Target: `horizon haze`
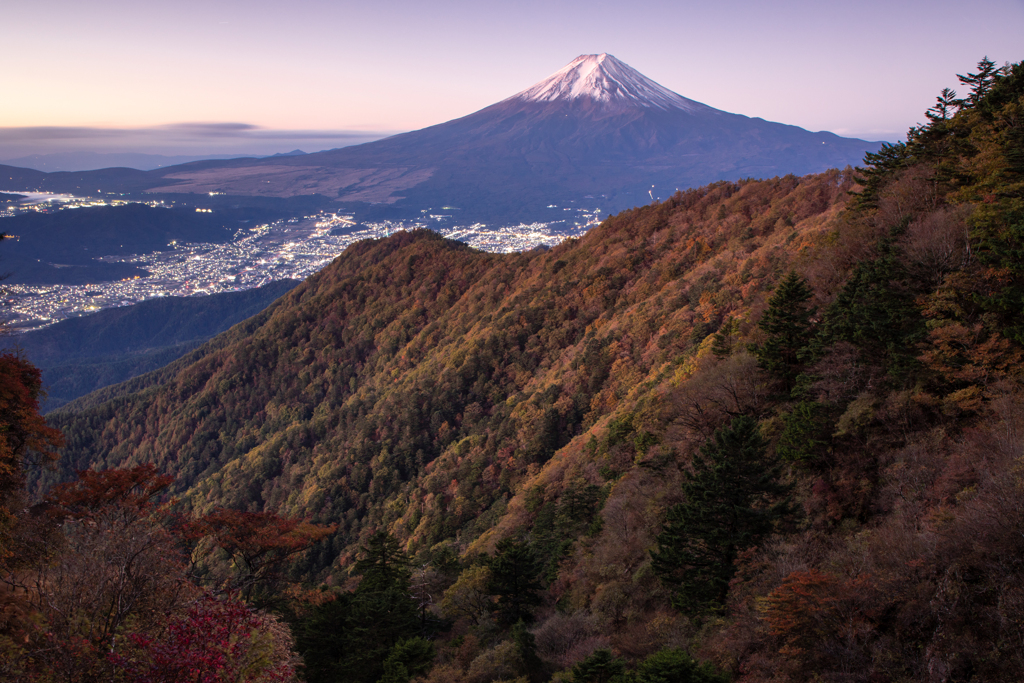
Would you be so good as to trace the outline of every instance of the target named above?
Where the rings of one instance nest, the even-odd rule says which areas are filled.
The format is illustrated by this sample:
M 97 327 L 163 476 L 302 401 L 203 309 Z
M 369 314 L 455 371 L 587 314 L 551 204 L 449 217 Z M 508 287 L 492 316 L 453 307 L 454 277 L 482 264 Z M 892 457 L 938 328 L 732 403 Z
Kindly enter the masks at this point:
M 526 4 L 513 10 L 494 3 L 433 2 L 426 5 L 399 0 L 370 7 L 355 3 L 300 0 L 283 9 L 231 0 L 211 5 L 190 0 L 176 6 L 140 6 L 116 0 L 89 7 L 63 0 L 13 0 L 6 12 L 12 26 L 30 26 L 41 14 L 48 17 L 44 29 L 14 32 L 0 50 L 17 83 L 0 114 L 0 160 L 67 152 L 185 155 L 269 155 L 299 149 L 310 152 L 332 149 L 444 122 L 482 108 L 537 81 L 578 54 L 612 52 L 669 90 L 723 111 L 861 139 L 895 141 L 921 120 L 921 107 L 986 55 L 1000 64 L 1023 58 L 1024 4 L 1018 0 L 986 0 L 972 10 L 999 21 L 964 22 L 959 2 L 863 3 L 856 11 L 799 0 L 766 6 L 748 1 L 715 7 L 644 0 L 626 12 L 611 3 Z

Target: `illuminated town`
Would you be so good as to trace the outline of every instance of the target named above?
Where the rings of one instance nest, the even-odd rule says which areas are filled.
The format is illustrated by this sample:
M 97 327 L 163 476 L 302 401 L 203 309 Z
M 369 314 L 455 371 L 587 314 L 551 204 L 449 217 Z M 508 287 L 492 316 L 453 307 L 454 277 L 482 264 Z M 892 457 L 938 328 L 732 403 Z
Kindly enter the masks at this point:
M 150 273 L 144 277 L 82 285 L 4 285 L 3 290 L 7 321 L 16 330 L 27 331 L 110 307 L 127 306 L 150 298 L 170 296 L 194 296 L 255 288 L 282 279 L 303 280 L 332 261 L 352 242 L 385 237 L 396 232 L 426 228 L 484 251 L 503 253 L 527 251 L 542 245 L 552 246 L 567 238 L 578 236 L 598 222 L 599 209 L 562 208 L 570 218 L 554 222 L 496 226 L 483 224 L 457 225 L 445 208 L 423 210 L 420 220 L 358 223 L 354 215 L 323 213 L 273 222 L 238 231 L 229 243 L 171 243 L 166 250 L 145 254 L 100 257 L 98 261 L 132 263 Z M 34 194 L 15 209 L 7 208 L 0 216 L 11 215 L 16 211 L 65 209 L 125 203 L 117 200 Z M 164 202 L 154 201 L 151 206 L 168 205 Z

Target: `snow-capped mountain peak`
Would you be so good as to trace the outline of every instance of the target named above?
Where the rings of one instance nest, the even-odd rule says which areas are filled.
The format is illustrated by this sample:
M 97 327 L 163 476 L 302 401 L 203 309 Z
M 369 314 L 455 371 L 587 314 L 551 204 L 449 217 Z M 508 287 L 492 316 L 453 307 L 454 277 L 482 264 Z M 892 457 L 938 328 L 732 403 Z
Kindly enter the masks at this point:
M 660 85 L 611 55 L 604 53 L 596 55 L 582 55 L 546 79 L 512 97 L 507 101 L 542 102 L 570 101 L 586 98 L 605 105 L 620 104 L 667 110 L 678 109 L 692 113 L 710 107 L 683 97 Z

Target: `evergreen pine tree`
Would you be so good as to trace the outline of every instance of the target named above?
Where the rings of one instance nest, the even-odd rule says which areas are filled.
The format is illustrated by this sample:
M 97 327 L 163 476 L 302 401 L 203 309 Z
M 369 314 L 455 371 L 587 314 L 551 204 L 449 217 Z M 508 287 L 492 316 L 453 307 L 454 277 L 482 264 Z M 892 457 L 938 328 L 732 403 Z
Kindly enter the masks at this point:
M 724 673 L 716 671 L 710 663 L 699 664 L 684 650 L 677 648 L 665 648 L 651 655 L 639 665 L 630 678 L 630 683 L 727 683 L 730 677 Z
M 428 672 L 436 655 L 436 650 L 433 644 L 425 638 L 415 637 L 398 642 L 389 652 L 384 662 L 383 669 L 384 673 L 378 683 L 407 683 L 413 677 L 422 675 Z
M 730 356 L 734 350 L 735 344 L 735 339 L 739 333 L 739 325 L 736 318 L 730 317 L 720 328 L 714 335 L 713 340 L 712 351 L 717 357 L 722 358 Z
M 305 679 L 312 682 L 341 680 L 346 670 L 345 660 L 350 651 L 348 644 L 348 623 L 351 606 L 351 593 L 342 593 L 333 600 L 316 606 L 294 627 L 296 649 L 303 657 Z
M 398 587 L 391 587 L 380 591 L 357 591 L 351 603 L 351 609 L 348 615 L 348 649 L 345 665 L 346 681 L 373 683 L 384 674 L 384 663 L 392 649 L 401 641 L 414 636 L 420 628 L 415 602 Z M 400 672 L 396 670 L 390 673 L 394 675 Z
M 819 355 L 829 346 L 841 341 L 849 342 L 860 348 L 863 360 L 884 367 L 894 378 L 903 375 L 917 366 L 917 344 L 925 335 L 925 322 L 915 301 L 920 292 L 920 283 L 914 281 L 900 260 L 892 238 L 887 238 L 880 243 L 878 257 L 860 263 L 825 313 L 817 337 L 808 350 L 810 355 Z
M 778 520 L 788 513 L 788 500 L 781 499 L 789 489 L 778 481 L 779 464 L 766 461 L 766 444 L 755 420 L 748 416 L 738 416 L 728 426 L 718 430 L 693 458 L 693 472 L 687 474 L 683 487 L 686 501 L 670 509 L 664 530 L 658 537 L 658 549 L 652 553 L 653 569 L 675 593 L 673 604 L 690 613 L 714 611 L 724 604 L 739 552 L 756 545 L 771 531 Z
M 385 673 L 384 663 L 391 649 L 404 639 L 414 636 L 420 628 L 417 606 L 410 594 L 410 560 L 401 549 L 397 540 L 385 531 L 379 531 L 372 536 L 364 550 L 366 556 L 356 562 L 354 570 L 363 577 L 350 603 L 347 626 L 349 651 L 346 658 L 346 673 L 348 680 L 372 683 L 385 674 L 393 678 L 402 676 L 402 668 L 395 664 Z
M 539 683 L 547 679 L 544 663 L 537 654 L 537 648 L 534 635 L 528 631 L 524 622 L 520 620 L 513 627 L 511 634 L 524 667 L 528 680 L 532 683 Z
M 613 679 L 624 673 L 626 662 L 620 658 L 615 657 L 611 650 L 604 648 L 596 650 L 590 655 L 572 667 L 573 683 L 610 683 Z
M 977 65 L 978 72 L 965 75 L 958 74 L 957 76 L 960 82 L 971 87 L 971 92 L 966 101 L 972 106 L 976 106 L 990 91 L 997 76 L 1001 74 L 1003 70 L 995 65 L 986 55 Z
M 792 409 L 781 416 L 783 428 L 776 444 L 776 453 L 782 460 L 810 462 L 828 452 L 835 424 L 829 418 L 827 406 L 813 401 L 800 401 L 794 405 Z
M 909 145 L 901 141 L 894 144 L 883 142 L 878 152 L 869 152 L 865 154 L 864 161 L 866 168 L 858 168 L 859 180 L 863 186 L 863 190 L 856 196 L 854 205 L 859 208 L 870 208 L 877 204 L 880 191 L 897 172 L 910 166 L 914 161 L 914 155 Z
M 389 657 L 383 664 L 383 673 L 377 683 L 409 683 L 410 676 L 405 666 L 399 661 Z
M 491 578 L 488 588 L 489 593 L 498 597 L 496 605 L 500 621 L 509 626 L 521 620 L 527 623 L 532 620 L 532 608 L 542 603 L 539 593 L 542 587 L 538 579 L 542 568 L 532 548 L 528 544 L 505 538 L 497 544 L 496 553 L 490 564 Z
M 769 301 L 769 306 L 758 325 L 769 336 L 764 343 L 751 349 L 757 358 L 759 367 L 783 382 L 787 392 L 791 389 L 802 365 L 802 354 L 815 334 L 811 319 L 816 309 L 806 306 L 813 293 L 805 281 L 792 270 L 779 285 Z
M 963 105 L 962 101 L 958 99 L 956 91 L 949 88 L 944 88 L 941 93 L 936 99 L 936 104 L 926 112 L 926 117 L 934 124 L 947 120 L 953 116 Z
M 397 540 L 386 531 L 378 531 L 370 539 L 364 550 L 365 556 L 354 564 L 354 573 L 363 577 L 359 587 L 359 592 L 377 592 L 396 587 L 408 591 L 411 574 L 411 561 L 401 548 Z

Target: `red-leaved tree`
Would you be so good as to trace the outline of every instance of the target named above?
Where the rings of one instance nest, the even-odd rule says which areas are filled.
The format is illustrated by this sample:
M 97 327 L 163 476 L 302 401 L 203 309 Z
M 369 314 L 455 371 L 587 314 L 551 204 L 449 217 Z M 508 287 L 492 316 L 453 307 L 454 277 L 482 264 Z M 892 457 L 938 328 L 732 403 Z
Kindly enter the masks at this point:
M 162 633 L 133 632 L 128 634 L 120 650 L 109 657 L 117 673 L 136 683 L 234 683 L 238 681 L 250 681 L 256 683 L 273 683 L 295 680 L 295 658 L 290 651 L 290 639 L 286 628 L 271 617 L 258 613 L 240 601 L 204 595 L 193 602 L 185 613 L 172 617 Z

